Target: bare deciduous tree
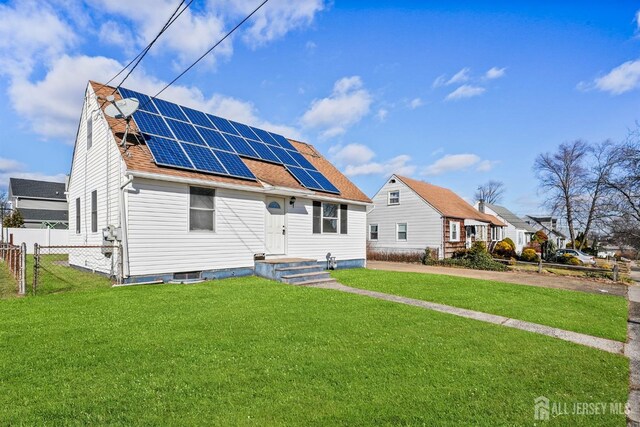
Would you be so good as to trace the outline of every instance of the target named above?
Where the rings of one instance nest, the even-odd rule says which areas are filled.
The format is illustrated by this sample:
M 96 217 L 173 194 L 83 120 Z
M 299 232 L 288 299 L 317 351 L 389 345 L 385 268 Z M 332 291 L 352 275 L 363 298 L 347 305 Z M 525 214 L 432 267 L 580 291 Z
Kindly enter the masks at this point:
M 504 194 L 505 188 L 504 184 L 499 181 L 491 180 L 478 186 L 474 196 L 477 201 L 483 201 L 487 203 L 494 204 L 498 203 L 501 201 Z
M 540 188 L 545 191 L 546 198 L 545 205 L 549 207 L 553 214 L 564 214 L 569 230 L 571 242 L 575 242 L 576 232 L 576 211 L 583 195 L 584 184 L 589 178 L 584 164 L 589 151 L 588 143 L 580 140 L 570 142 L 562 143 L 556 152 L 540 154 L 535 160 L 534 169 L 539 180 Z

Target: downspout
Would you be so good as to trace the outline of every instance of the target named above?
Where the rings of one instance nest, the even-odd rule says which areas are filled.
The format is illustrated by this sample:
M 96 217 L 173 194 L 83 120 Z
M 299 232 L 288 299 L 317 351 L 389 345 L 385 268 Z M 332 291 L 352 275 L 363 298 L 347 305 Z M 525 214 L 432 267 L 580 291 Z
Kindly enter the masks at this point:
M 125 187 L 132 183 L 134 178 L 130 175 L 125 175 L 129 178 L 124 184 L 120 186 L 119 196 L 120 220 L 120 226 L 122 234 L 121 241 L 122 263 L 122 278 L 129 277 L 129 265 L 128 242 L 127 221 L 126 216 L 125 199 L 124 195 Z

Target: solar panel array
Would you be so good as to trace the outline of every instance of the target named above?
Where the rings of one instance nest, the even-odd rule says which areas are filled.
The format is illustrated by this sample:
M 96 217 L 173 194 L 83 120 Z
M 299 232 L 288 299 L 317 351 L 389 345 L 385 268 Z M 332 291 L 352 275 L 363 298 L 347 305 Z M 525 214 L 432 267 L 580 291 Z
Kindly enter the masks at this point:
M 256 180 L 255 176 L 239 157 L 245 157 L 283 165 L 305 188 L 339 194 L 339 190 L 320 172 L 283 136 L 257 128 L 199 111 L 160 99 L 152 99 L 147 95 L 124 88 L 119 88 L 120 95 L 124 98 L 137 98 L 141 107 L 132 115 L 138 128 L 143 135 L 157 165 L 166 166 L 246 179 Z

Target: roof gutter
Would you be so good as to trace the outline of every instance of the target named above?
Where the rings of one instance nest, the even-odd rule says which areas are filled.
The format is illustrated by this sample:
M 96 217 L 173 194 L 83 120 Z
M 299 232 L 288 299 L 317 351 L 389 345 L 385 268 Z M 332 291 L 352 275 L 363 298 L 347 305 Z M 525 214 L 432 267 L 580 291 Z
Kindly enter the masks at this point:
M 292 189 L 292 188 L 269 185 L 257 187 L 226 183 L 222 182 L 214 182 L 207 180 L 198 179 L 164 175 L 147 172 L 133 171 L 127 171 L 125 174 L 132 177 L 177 183 L 198 185 L 242 191 L 266 194 L 273 194 L 289 196 L 303 197 L 311 199 L 336 202 L 347 202 L 354 205 L 369 206 L 371 203 L 322 195 L 317 194 L 307 190 Z

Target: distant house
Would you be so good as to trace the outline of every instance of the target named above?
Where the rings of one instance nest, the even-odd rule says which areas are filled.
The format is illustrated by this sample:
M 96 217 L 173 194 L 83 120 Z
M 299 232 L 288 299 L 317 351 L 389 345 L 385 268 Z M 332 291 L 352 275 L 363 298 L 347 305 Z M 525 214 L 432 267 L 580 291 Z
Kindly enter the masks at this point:
M 12 209 L 18 209 L 24 220 L 24 228 L 49 228 L 64 229 L 68 228 L 68 205 L 65 193 L 66 187 L 65 183 L 34 180 L 15 178 L 10 178 L 8 196 Z
M 452 191 L 448 189 L 394 174 L 385 183 L 373 198 L 374 206 L 367 215 L 368 242 L 374 249 L 388 251 L 420 251 L 428 247 L 437 250 L 440 258 L 449 257 L 458 250 L 470 247 L 474 241 L 483 241 L 489 245 L 503 239 L 505 224 L 496 217 L 480 212 Z
M 479 201 L 474 206 L 481 212 L 497 217 L 498 219 L 506 224 L 505 233 L 505 238 L 508 237 L 516 244 L 516 253 L 521 253 L 523 249 L 531 240 L 532 235 L 538 230 L 533 227 L 524 220 L 504 207 Z
M 70 219 L 69 242 L 73 245 L 116 245 L 120 256 L 98 256 L 89 253 L 70 256 L 69 264 L 105 273 L 119 270 L 125 282 L 201 279 L 254 274 L 256 259 L 278 260 L 298 258 L 326 267 L 328 254 L 335 258 L 338 268 L 364 266 L 366 255 L 366 209 L 372 201 L 309 144 L 290 140 L 280 135 L 122 88 L 117 90 L 91 81 L 87 88 L 75 144 L 69 183 Z M 126 121 L 110 117 L 103 110 L 111 103 L 101 101 L 113 93 L 120 98 L 136 98 L 141 106 L 133 115 L 127 139 L 123 141 Z M 298 269 L 296 275 L 305 275 L 305 269 Z
M 549 238 L 555 243 L 558 248 L 564 248 L 567 242 L 567 236 L 558 230 L 558 219 L 551 216 L 537 216 L 527 215 L 524 219 L 532 227 L 536 228 L 536 231 L 541 230 L 545 232 Z

